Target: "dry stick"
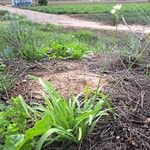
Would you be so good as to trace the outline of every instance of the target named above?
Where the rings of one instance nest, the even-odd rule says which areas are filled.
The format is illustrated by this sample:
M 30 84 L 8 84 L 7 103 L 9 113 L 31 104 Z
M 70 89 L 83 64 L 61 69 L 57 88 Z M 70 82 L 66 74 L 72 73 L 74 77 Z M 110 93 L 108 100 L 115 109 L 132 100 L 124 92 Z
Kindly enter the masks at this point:
M 103 73 L 105 70 L 107 65 L 108 65 L 109 61 L 108 60 L 110 59 L 107 59 L 106 65 L 104 67 L 103 65 L 102 71 L 100 75 L 99 80 L 96 91 L 94 98 L 94 100 L 95 100 L 99 91 L 99 89 L 101 82 L 103 74 Z
M 117 83 L 116 81 L 116 84 L 111 88 L 113 89 L 118 85 L 121 80 L 123 80 L 123 79 L 132 67 L 140 57 L 147 47 L 148 45 L 147 43 L 143 49 L 136 58 L 133 62 L 129 67 L 125 73 L 120 79 L 120 81 L 119 79 Z M 145 40 L 141 40 L 132 30 L 125 20 L 123 14 L 122 16 L 123 22 L 124 22 L 127 27 L 128 27 L 130 32 L 139 40 L 142 42 Z M 107 95 L 107 98 L 110 94 L 109 92 Z
M 137 133 L 137 134 L 142 136 L 149 140 L 150 140 L 150 136 L 147 136 L 140 132 L 134 129 L 131 129 L 130 127 L 128 128 L 132 131 L 131 132 L 135 133 L 133 132 Z
M 124 16 L 122 14 L 122 19 L 124 23 L 128 28 L 131 33 L 139 40 L 142 42 L 144 42 L 144 39 L 142 39 L 135 34 L 132 30 L 130 26 L 129 26 L 125 20 Z
M 116 81 L 116 83 L 111 89 L 113 90 L 119 83 L 120 82 L 121 82 L 126 75 L 135 63 L 140 57 L 147 47 L 148 45 L 147 43 L 146 45 L 137 57 L 129 67 L 122 77 L 121 76 L 120 81 L 119 79 L 117 83 Z M 107 98 L 110 94 L 110 91 L 106 96 Z
M 138 109 L 140 106 L 143 110 L 144 99 L 145 91 L 143 89 L 141 92 L 141 97 L 138 102 L 134 110 L 134 112 L 138 110 Z
M 145 94 L 143 90 L 141 92 L 141 97 L 136 106 L 135 110 L 133 111 L 137 111 L 140 103 L 141 101 L 141 106 L 140 104 L 141 108 L 143 108 L 143 104 L 144 96 Z M 144 40 L 141 41 L 140 38 L 133 32 L 131 32 L 135 35 L 133 36 L 137 36 L 135 37 L 139 39 L 137 40 L 140 40 L 142 43 L 143 41 Z M 122 18 L 125 24 L 127 25 L 127 24 L 123 16 L 122 17 Z M 136 83 L 142 90 L 142 87 L 136 82 Z M 129 26 L 127 27 L 132 31 Z M 122 63 L 123 63 L 123 62 L 122 61 Z M 130 72 L 129 71 L 129 73 L 130 73 Z
M 145 92 L 143 89 L 141 92 L 141 108 L 143 109 L 144 102 L 144 98 Z
M 38 64 L 34 64 L 34 65 L 29 66 L 22 71 L 19 76 L 21 77 L 29 70 L 37 66 L 38 66 Z

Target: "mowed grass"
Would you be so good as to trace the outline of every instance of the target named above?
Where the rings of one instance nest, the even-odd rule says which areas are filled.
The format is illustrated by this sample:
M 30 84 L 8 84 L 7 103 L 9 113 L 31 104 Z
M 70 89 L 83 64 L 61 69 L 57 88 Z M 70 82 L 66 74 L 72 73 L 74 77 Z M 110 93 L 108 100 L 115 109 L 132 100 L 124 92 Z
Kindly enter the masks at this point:
M 80 4 L 52 4 L 48 6 L 39 6 L 25 7 L 25 9 L 28 9 L 41 12 L 56 14 L 80 14 L 80 17 L 95 21 L 105 21 L 115 23 L 115 19 L 113 15 L 110 12 L 114 4 L 103 4 L 95 3 L 87 4 L 82 3 Z M 148 24 L 150 21 L 150 3 L 129 3 L 127 4 L 123 4 L 122 12 L 124 15 L 128 23 L 131 24 L 137 23 L 138 24 Z M 87 14 L 89 15 L 86 15 Z

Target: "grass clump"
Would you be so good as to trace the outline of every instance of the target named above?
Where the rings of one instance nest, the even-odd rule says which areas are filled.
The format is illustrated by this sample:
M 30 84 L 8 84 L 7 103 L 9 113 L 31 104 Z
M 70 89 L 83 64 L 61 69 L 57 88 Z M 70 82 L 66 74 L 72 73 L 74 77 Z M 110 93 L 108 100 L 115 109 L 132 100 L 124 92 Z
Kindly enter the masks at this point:
M 2 28 L 2 34 L 3 38 L 0 42 L 4 43 L 3 44 L 3 46 L 1 50 L 2 54 L 5 54 L 10 55 L 10 53 L 12 53 L 14 57 L 18 58 L 34 60 L 39 60 L 45 57 L 46 57 L 46 53 L 44 49 L 42 48 L 46 46 L 46 42 L 47 42 L 45 38 L 45 34 L 37 31 L 36 29 L 31 26 L 28 26 L 28 24 L 25 24 L 21 25 L 17 22 L 11 22 L 11 23 L 6 26 L 7 27 Z M 6 56 L 6 55 L 4 56 L 5 58 Z
M 0 59 L 0 93 L 7 93 L 13 86 L 15 82 L 15 81 L 14 77 L 9 74 L 5 72 L 6 68 L 6 65 L 4 64 L 2 59 Z
M 6 19 L 6 17 L 9 13 L 9 12 L 4 10 L 0 10 L 0 21 L 2 21 Z
M 15 79 L 10 75 L 8 74 L 0 73 L 0 93 L 6 93 L 12 88 L 15 83 Z
M 8 11 L 4 10 L 0 10 L 0 16 L 2 16 L 2 17 L 9 13 Z
M 87 30 L 80 30 L 78 31 L 77 31 L 73 33 L 75 37 L 79 40 L 83 42 L 86 42 L 91 44 L 100 39 L 98 37 L 94 32 Z
M 91 92 L 86 86 L 84 99 L 79 97 L 81 96 L 74 97 L 67 100 L 61 96 L 58 92 L 56 92 L 49 82 L 38 79 L 43 88 L 45 92 L 45 96 L 44 97 L 45 101 L 45 105 L 37 104 L 31 107 L 26 104 L 21 97 L 14 98 L 12 102 L 13 104 L 15 101 L 15 111 L 12 103 L 9 107 L 13 115 L 8 116 L 10 117 L 14 115 L 14 114 L 19 114 L 19 116 L 17 115 L 17 119 L 21 118 L 25 124 L 25 128 L 21 130 L 18 124 L 21 120 L 16 121 L 15 119 L 7 122 L 5 130 L 9 130 L 8 125 L 12 125 L 11 126 L 14 132 L 10 133 L 8 137 L 7 131 L 4 132 L 1 125 L 0 132 L 5 133 L 2 139 L 5 144 L 1 144 L 1 147 L 7 148 L 9 144 L 9 146 L 13 146 L 14 150 L 21 150 L 26 148 L 29 149 L 34 149 L 38 150 L 43 149 L 45 145 L 49 145 L 56 141 L 62 141 L 67 142 L 67 141 L 79 144 L 81 143 L 83 139 L 87 138 L 91 133 L 95 127 L 100 118 L 108 116 L 112 109 L 110 105 L 109 100 L 103 93 L 99 92 Z M 6 122 L 5 116 L 7 113 L 3 110 L 0 117 L 1 121 Z M 33 125 L 32 127 L 26 126 L 29 120 L 31 120 Z M 28 143 L 28 148 L 26 147 Z
M 26 105 L 21 97 L 16 97 L 18 98 L 12 98 L 10 101 L 9 105 L 7 107 L 6 105 L 1 103 L 0 106 L 1 106 L 0 109 L 0 148 L 2 149 L 13 150 L 17 150 L 17 142 L 22 139 L 23 139 L 23 134 L 22 134 L 27 128 L 27 120 L 28 122 L 30 118 L 29 114 L 26 109 Z M 30 144 L 26 148 L 29 150 Z
M 53 58 L 60 58 L 58 59 L 68 58 L 79 59 L 81 58 L 83 54 L 87 53 L 88 49 L 88 46 L 87 48 L 86 43 L 84 43 L 76 38 L 74 38 L 76 37 L 70 34 L 62 34 L 57 36 L 54 36 L 50 44 L 50 48 L 51 48 L 49 55 Z

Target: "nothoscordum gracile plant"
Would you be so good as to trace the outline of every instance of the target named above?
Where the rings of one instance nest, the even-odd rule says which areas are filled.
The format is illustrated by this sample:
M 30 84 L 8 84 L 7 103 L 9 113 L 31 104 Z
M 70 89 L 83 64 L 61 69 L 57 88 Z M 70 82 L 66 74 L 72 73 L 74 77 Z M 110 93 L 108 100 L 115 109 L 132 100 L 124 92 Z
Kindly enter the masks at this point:
M 108 116 L 112 109 L 111 105 L 110 107 L 109 99 L 101 92 L 90 91 L 88 87 L 86 85 L 84 98 L 81 98 L 81 96 L 77 96 L 69 99 L 70 100 L 67 100 L 61 96 L 58 92 L 56 92 L 49 82 L 39 79 L 39 81 L 43 88 L 45 92 L 44 97 L 45 101 L 45 105 L 38 104 L 35 106 L 31 108 L 32 107 L 27 107 L 38 115 L 39 120 L 35 122 L 34 126 L 25 131 L 23 134 L 17 134 L 22 138 L 17 138 L 21 140 L 15 141 L 18 143 L 13 143 L 16 145 L 16 149 L 13 150 L 21 150 L 25 148 L 26 148 L 27 143 L 36 143 L 36 147 L 33 146 L 34 149 L 39 150 L 46 144 L 46 145 L 51 143 L 55 141 L 67 141 L 74 142 L 78 144 L 81 144 L 83 139 L 87 138 L 90 135 L 100 118 Z M 39 111 L 39 113 L 36 112 Z M 22 102 L 22 97 L 21 100 Z
M 119 15 L 122 8 L 122 5 L 120 3 L 119 5 L 115 5 L 110 12 L 111 12 L 111 14 L 115 16 L 116 20 L 116 33 L 117 31 L 117 30 L 119 22 Z

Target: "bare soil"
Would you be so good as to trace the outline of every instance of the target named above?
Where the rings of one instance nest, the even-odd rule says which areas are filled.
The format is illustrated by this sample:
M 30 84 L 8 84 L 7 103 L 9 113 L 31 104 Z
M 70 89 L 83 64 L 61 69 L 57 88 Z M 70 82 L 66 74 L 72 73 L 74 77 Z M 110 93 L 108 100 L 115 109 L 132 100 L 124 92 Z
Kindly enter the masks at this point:
M 79 146 L 68 142 L 60 143 L 55 143 L 49 147 L 43 149 L 46 150 L 54 150 L 58 149 L 69 150 L 107 150 L 111 149 L 116 150 L 150 150 L 150 80 L 145 75 L 146 70 L 138 64 L 134 65 L 129 72 L 125 69 L 128 65 L 124 59 L 120 60 L 116 55 L 110 56 L 106 54 L 98 54 L 100 55 L 90 56 L 81 60 L 76 61 L 74 60 L 59 60 L 43 61 L 38 63 L 23 61 L 25 62 L 19 61 L 11 62 L 8 66 L 8 70 L 11 72 L 18 69 L 20 76 L 20 80 L 17 82 L 15 87 L 9 92 L 9 96 L 14 96 L 20 94 L 22 94 L 26 100 L 30 103 L 34 101 L 42 102 L 42 98 L 41 94 L 42 90 L 38 83 L 29 79 L 28 76 L 31 75 L 35 75 L 51 82 L 58 91 L 64 96 L 69 97 L 73 94 L 78 94 L 81 92 L 83 92 L 85 84 L 88 83 L 91 88 L 96 88 L 100 77 L 102 74 L 102 80 L 101 84 L 103 92 L 109 95 L 113 107 L 117 115 L 114 117 L 102 119 L 101 120 L 91 135 Z M 1 95 L 3 98 L 3 100 L 7 99 L 6 95 Z
M 10 97 L 12 96 L 16 96 L 20 94 L 26 97 L 28 101 L 33 100 L 41 100 L 42 98 L 42 91 L 41 87 L 37 82 L 30 79 L 29 75 L 33 75 L 39 77 L 40 77 L 44 80 L 48 80 L 54 86 L 56 90 L 60 92 L 63 96 L 68 97 L 73 96 L 71 95 L 76 95 L 84 91 L 85 85 L 88 84 L 89 88 L 93 89 L 97 89 L 98 83 L 101 77 L 101 82 L 100 86 L 101 88 L 109 84 L 109 83 L 112 79 L 111 75 L 106 74 L 102 74 L 99 69 L 99 71 L 95 73 L 96 69 L 95 71 L 91 71 L 91 67 L 92 63 L 88 63 L 87 59 L 84 59 L 79 61 L 69 60 L 58 60 L 44 61 L 36 64 L 32 62 L 19 62 L 21 61 L 15 62 L 16 63 L 12 62 L 10 66 L 8 66 L 8 70 L 19 70 L 19 74 L 21 74 L 21 79 L 11 91 L 10 93 Z M 103 59 L 103 64 L 106 60 L 100 56 L 99 56 L 99 59 Z

